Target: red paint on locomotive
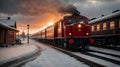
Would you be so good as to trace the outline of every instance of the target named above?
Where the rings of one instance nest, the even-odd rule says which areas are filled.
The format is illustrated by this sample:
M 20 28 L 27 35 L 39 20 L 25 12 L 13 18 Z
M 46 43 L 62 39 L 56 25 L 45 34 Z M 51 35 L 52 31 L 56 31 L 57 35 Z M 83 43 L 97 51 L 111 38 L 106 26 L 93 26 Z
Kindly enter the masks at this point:
M 71 36 L 75 37 L 86 36 L 90 36 L 90 26 L 88 24 L 88 19 L 86 17 L 82 16 L 73 16 L 71 17 L 65 17 L 64 22 L 64 29 L 65 33 L 64 33 L 66 37 L 70 37 L 68 36 L 72 37 Z M 71 23 L 69 22 L 73 21 L 71 19 L 75 20 L 78 19 L 82 19 L 82 21 Z M 69 21 L 68 22 L 68 20 L 69 20 Z
M 72 37 L 73 33 L 72 35 L 73 32 L 72 29 L 73 31 L 72 27 L 74 26 L 68 25 L 63 27 L 65 28 L 64 29 L 65 33 L 64 32 L 65 37 Z

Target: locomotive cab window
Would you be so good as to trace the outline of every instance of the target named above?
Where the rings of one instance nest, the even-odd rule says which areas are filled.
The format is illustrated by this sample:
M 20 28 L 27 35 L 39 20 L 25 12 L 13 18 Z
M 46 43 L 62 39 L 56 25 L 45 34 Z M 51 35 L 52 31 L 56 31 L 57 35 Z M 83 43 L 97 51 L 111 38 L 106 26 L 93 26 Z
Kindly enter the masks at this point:
M 69 21 L 70 24 L 79 23 L 84 23 L 85 25 L 85 20 L 87 19 L 84 18 L 71 18 Z
M 103 30 L 106 30 L 106 23 L 103 23 Z
M 77 20 L 77 22 L 86 24 L 85 21 L 87 19 L 81 19 Z
M 115 24 L 114 21 L 111 21 L 110 24 L 110 29 L 114 29 L 115 28 Z

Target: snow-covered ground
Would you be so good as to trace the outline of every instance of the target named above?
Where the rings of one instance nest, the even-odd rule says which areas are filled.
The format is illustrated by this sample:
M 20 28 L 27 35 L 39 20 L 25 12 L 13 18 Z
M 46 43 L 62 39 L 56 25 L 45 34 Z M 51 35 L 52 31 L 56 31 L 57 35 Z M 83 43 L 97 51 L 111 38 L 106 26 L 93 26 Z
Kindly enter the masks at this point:
M 49 47 L 44 45 L 45 44 L 37 43 L 35 44 L 39 46 L 43 49 L 42 50 L 41 55 L 33 61 L 29 62 L 22 66 L 23 67 L 90 67 L 82 62 L 80 62 L 73 58 L 61 52 Z
M 120 51 L 118 51 L 107 49 L 94 47 L 90 47 L 90 49 L 97 51 L 108 53 L 118 55 L 120 55 Z
M 7 48 L 0 48 L 0 65 L 4 63 L 12 61 L 17 59 L 31 55 L 37 52 L 38 50 L 38 49 L 33 43 L 27 44 L 25 40 L 23 43 L 23 45 L 19 45 L 11 46 Z
M 36 59 L 33 61 L 29 62 L 22 66 L 23 67 L 90 67 L 82 62 L 80 62 L 73 58 L 65 54 L 54 49 L 44 45 L 45 44 L 37 43 L 35 42 L 37 46 L 41 47 L 42 49 L 41 55 Z M 120 65 L 117 65 L 111 62 L 110 62 L 100 59 L 86 55 L 83 54 L 79 52 L 73 52 L 71 53 L 75 54 L 79 56 L 87 59 L 98 63 L 104 65 L 108 67 L 120 67 Z M 119 55 L 120 53 L 112 50 L 104 49 L 100 48 L 90 47 L 91 49 L 96 50 L 103 52 L 105 52 L 113 54 Z M 109 56 L 106 55 L 106 57 L 119 60 L 119 58 L 116 58 Z M 105 55 L 95 53 L 93 53 L 101 56 L 105 56 Z
M 120 67 L 120 65 L 117 65 L 111 62 L 110 62 L 97 58 L 86 55 L 83 54 L 79 52 L 71 52 L 74 54 L 80 56 L 89 60 L 94 61 L 101 64 L 106 66 L 109 67 Z M 94 47 L 90 47 L 90 49 L 97 51 L 108 53 L 118 55 L 120 55 L 120 52 L 118 51 L 107 49 L 100 48 Z M 90 52 L 88 52 L 99 56 L 100 56 L 112 59 L 120 61 L 120 58 L 115 57 L 111 56 L 98 53 Z
M 120 58 L 111 56 L 109 55 L 102 54 L 93 52 L 88 52 L 92 54 L 93 54 L 104 57 L 109 58 L 115 60 L 120 61 Z
M 25 44 L 21 45 L 11 46 L 7 48 L 0 48 L 0 64 L 4 64 L 2 63 L 8 62 L 12 60 L 19 59 L 19 58 L 33 54 L 36 52 L 37 52 L 38 48 L 36 47 L 41 47 L 42 49 L 40 56 L 38 57 L 34 60 L 29 62 L 22 66 L 23 67 L 90 67 L 82 62 L 80 62 L 75 59 L 74 58 L 67 55 L 59 51 L 49 47 L 45 45 L 32 40 L 30 40 L 30 44 L 27 44 L 25 40 L 23 43 Z M 72 53 L 87 59 L 93 61 L 104 65 L 108 67 L 120 67 L 120 65 L 117 65 L 111 62 L 110 62 L 100 59 L 86 55 L 83 54 L 79 52 L 72 52 Z M 120 55 L 119 51 L 117 51 L 105 49 L 93 47 L 90 47 L 91 49 L 99 51 L 113 54 Z M 110 56 L 105 55 L 107 56 L 106 57 L 119 60 L 119 58 L 114 58 Z M 92 52 L 90 52 L 97 55 L 106 56 L 104 55 Z
M 113 63 L 100 59 L 86 55 L 82 54 L 79 52 L 73 52 L 73 54 L 74 54 L 87 59 L 95 62 L 106 66 L 109 67 L 120 67 L 120 65 L 117 65 Z

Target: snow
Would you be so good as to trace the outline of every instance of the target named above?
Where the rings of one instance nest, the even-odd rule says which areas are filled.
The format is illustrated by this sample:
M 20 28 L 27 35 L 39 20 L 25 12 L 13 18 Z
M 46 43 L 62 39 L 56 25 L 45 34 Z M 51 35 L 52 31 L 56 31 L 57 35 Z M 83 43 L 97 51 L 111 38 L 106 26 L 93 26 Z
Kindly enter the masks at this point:
M 10 27 L 6 24 L 3 24 L 5 23 L 0 21 L 0 25 L 7 27 Z
M 17 30 L 15 28 L 8 26 L 10 24 L 5 24 L 4 22 L 0 20 L 0 25 L 10 29 Z
M 73 54 L 74 54 L 87 59 L 95 62 L 106 66 L 109 67 L 120 67 L 120 65 L 117 65 L 113 63 L 100 59 L 86 55 L 82 54 L 79 52 L 73 52 Z
M 118 51 L 107 49 L 94 47 L 90 47 L 90 49 L 97 51 L 108 53 L 116 55 L 120 55 L 120 51 Z
M 115 17 L 120 16 L 120 11 L 114 13 L 101 17 L 94 20 L 92 20 L 88 23 L 91 23 L 89 24 L 97 22 L 111 18 Z
M 98 53 L 90 52 L 89 53 L 93 54 L 104 57 L 109 58 L 115 60 L 120 61 L 120 58 L 115 57 L 108 55 Z
M 80 62 L 73 58 L 63 53 L 52 48 L 46 46 L 40 43 L 37 43 L 39 44 L 35 44 L 41 47 L 42 49 L 41 55 L 36 59 L 33 61 L 29 62 L 22 66 L 23 67 L 90 67 L 82 62 Z
M 0 19 L 0 22 L 4 22 L 3 23 L 8 25 L 9 26 L 14 26 L 15 22 L 15 20 L 11 20 L 5 19 Z
M 26 44 L 24 43 L 23 45 L 19 45 L 6 48 L 0 48 L 0 65 L 4 63 L 12 61 L 17 59 L 31 55 L 37 52 L 38 50 L 38 48 L 33 44 Z
M 23 43 L 24 43 L 23 45 L 19 45 L 13 46 L 6 48 L 0 48 L 0 64 L 2 64 L 13 60 L 18 59 L 22 57 L 25 57 L 33 54 L 37 52 L 38 48 L 36 47 L 40 47 L 41 49 L 41 53 L 39 57 L 38 57 L 34 60 L 27 63 L 22 66 L 23 67 L 89 67 L 88 65 L 84 64 L 84 63 L 77 60 L 72 57 L 69 56 L 59 51 L 49 47 L 45 45 L 32 40 L 30 40 L 30 44 L 27 44 L 25 40 Z M 82 54 L 83 53 L 77 52 L 72 52 L 72 53 L 77 55 L 79 56 L 95 62 L 106 66 L 109 67 L 120 67 L 120 65 L 117 65 L 111 62 L 107 61 L 97 58 Z M 119 51 L 110 50 L 106 49 L 91 47 L 89 48 L 92 48 L 94 50 L 103 51 L 109 53 L 120 55 Z M 118 59 L 119 61 L 120 58 L 116 58 L 109 56 L 101 54 L 95 53 L 93 54 L 95 54 L 103 56 L 117 60 L 115 59 Z M 91 53 L 93 53 L 92 51 Z

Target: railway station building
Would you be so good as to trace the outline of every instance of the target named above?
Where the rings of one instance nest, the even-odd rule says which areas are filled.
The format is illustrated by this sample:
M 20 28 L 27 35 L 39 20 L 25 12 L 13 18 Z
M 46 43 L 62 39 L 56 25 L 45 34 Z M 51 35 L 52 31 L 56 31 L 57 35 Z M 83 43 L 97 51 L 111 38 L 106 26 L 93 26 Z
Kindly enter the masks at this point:
M 10 19 L 10 18 L 6 19 L 0 19 L 0 46 L 5 46 L 12 45 L 16 43 L 16 33 L 19 32 L 16 28 L 17 28 L 16 23 L 15 21 Z

